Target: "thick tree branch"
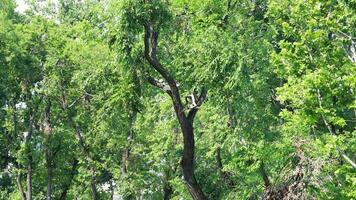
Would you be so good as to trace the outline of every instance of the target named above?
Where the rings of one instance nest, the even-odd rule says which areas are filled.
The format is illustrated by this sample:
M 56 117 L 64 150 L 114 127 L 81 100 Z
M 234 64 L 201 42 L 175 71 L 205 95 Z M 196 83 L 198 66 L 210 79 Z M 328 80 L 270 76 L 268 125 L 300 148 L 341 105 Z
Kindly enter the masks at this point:
M 152 25 L 148 23 L 146 23 L 144 27 L 145 27 L 145 35 L 144 39 L 145 49 L 145 57 L 152 67 L 167 81 L 170 86 L 176 85 L 174 79 L 166 69 L 161 65 L 157 59 L 156 54 L 157 50 L 157 46 L 158 32 L 154 31 Z
M 154 31 L 152 25 L 146 22 L 144 26 L 145 30 L 144 43 L 145 48 L 144 51 L 145 57 L 149 63 L 164 79 L 168 84 L 170 88 L 171 92 L 171 95 L 175 109 L 179 115 L 178 117 L 181 119 L 185 118 L 183 104 L 182 104 L 178 88 L 175 80 L 171 75 L 160 63 L 157 59 L 156 55 L 157 47 L 158 32 Z

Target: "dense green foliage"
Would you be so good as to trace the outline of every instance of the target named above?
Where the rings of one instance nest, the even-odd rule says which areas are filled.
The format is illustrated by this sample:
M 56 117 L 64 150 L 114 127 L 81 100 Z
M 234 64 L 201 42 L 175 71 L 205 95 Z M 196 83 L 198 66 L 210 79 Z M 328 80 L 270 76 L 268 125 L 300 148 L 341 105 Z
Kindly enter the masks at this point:
M 356 0 L 203 0 L 88 0 L 28 1 L 28 10 L 24 13 L 15 12 L 16 4 L 14 0 L 0 0 L 0 199 L 48 199 L 242 199 L 356 199 L 356 12 Z M 194 164 L 192 178 L 185 173 L 186 153 L 189 136 L 186 132 L 192 134 Z M 195 127 L 190 132 L 184 129 L 184 122 Z M 194 196 L 194 190 L 201 190 L 205 197 Z M 177 85 L 179 102 L 175 95 L 174 85 Z M 192 99 L 202 89 L 198 99 Z M 192 112 L 197 112 L 195 117 L 189 118 Z

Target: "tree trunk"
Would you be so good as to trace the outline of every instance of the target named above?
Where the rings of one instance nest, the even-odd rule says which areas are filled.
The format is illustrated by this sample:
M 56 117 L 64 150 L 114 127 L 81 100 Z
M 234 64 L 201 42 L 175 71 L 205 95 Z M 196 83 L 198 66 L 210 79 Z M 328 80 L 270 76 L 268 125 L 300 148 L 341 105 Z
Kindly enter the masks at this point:
M 21 179 L 21 172 L 18 172 L 16 179 L 17 184 L 19 191 L 22 200 L 26 200 L 26 195 L 24 190 L 23 187 Z M 14 134 L 12 134 L 16 136 L 20 133 L 18 133 L 18 128 L 17 124 L 18 122 L 16 112 L 16 108 L 15 104 L 16 103 L 12 104 L 13 112 L 13 118 L 14 130 Z M 15 167 L 19 170 L 20 170 L 20 164 L 16 162 L 15 163 Z
M 128 164 L 130 155 L 132 142 L 134 135 L 134 133 L 132 129 L 130 128 L 127 141 L 128 143 L 127 147 L 125 148 L 122 154 L 122 158 L 121 173 L 122 177 L 126 177 L 128 168 Z M 132 125 L 132 119 L 131 121 L 131 127 Z
M 167 200 L 171 199 L 171 196 L 173 192 L 171 185 L 167 182 L 164 184 L 163 193 L 164 191 L 163 198 L 165 200 Z
M 46 199 L 48 200 L 52 200 L 52 188 L 53 172 L 52 155 L 51 151 L 48 149 L 47 148 L 45 155 L 46 153 L 46 159 L 47 175 L 47 186 Z
M 234 188 L 235 186 L 235 184 L 231 177 L 232 174 L 228 172 L 223 170 L 223 165 L 221 155 L 221 149 L 219 146 L 216 150 L 216 160 L 217 164 L 216 164 L 221 178 L 224 182 L 229 188 Z
M 198 98 L 197 96 L 193 107 L 190 108 L 187 116 L 184 111 L 185 110 L 181 100 L 179 90 L 176 81 L 168 71 L 168 70 L 161 65 L 156 56 L 158 34 L 159 33 L 153 30 L 153 26 L 149 23 L 145 23 L 144 26 L 145 30 L 144 41 L 144 51 L 145 57 L 153 69 L 159 73 L 164 79 L 168 83 L 164 83 L 157 81 L 152 77 L 148 77 L 148 82 L 158 88 L 165 92 L 171 97 L 173 104 L 174 109 L 183 135 L 183 154 L 181 162 L 181 166 L 183 171 L 183 176 L 189 191 L 194 200 L 203 200 L 207 199 L 204 194 L 199 185 L 195 177 L 194 170 L 194 163 L 195 157 L 194 153 L 195 147 L 195 143 L 193 125 L 194 118 L 199 108 L 205 100 L 206 96 L 206 91 L 203 86 L 201 93 Z M 193 94 L 195 96 L 195 90 Z
M 26 197 L 27 200 L 32 200 L 32 155 L 28 155 L 28 163 L 29 161 L 27 168 L 26 185 L 27 188 Z M 31 150 L 29 153 L 30 154 L 32 154 Z
M 164 169 L 163 190 L 163 199 L 165 200 L 169 200 L 174 192 L 172 186 L 169 181 L 171 178 L 173 174 L 175 174 L 176 171 L 179 165 L 179 163 L 173 163 L 173 166 L 168 167 L 165 171 Z
M 52 191 L 53 185 L 52 187 L 53 173 L 53 154 L 51 146 L 52 127 L 51 120 L 51 102 L 48 98 L 44 114 L 43 131 L 46 140 L 45 149 L 45 154 L 47 173 L 47 186 L 46 199 L 48 200 L 52 200 Z
M 28 200 L 32 200 L 32 164 L 33 160 L 32 153 L 32 147 L 31 143 L 33 127 L 34 117 L 33 111 L 34 110 L 30 109 L 29 120 L 28 132 L 25 138 L 25 142 L 27 149 L 27 157 L 28 161 L 27 166 L 26 187 L 27 191 L 26 192 L 26 199 Z
M 90 158 L 89 150 L 86 145 L 83 137 L 82 136 L 80 128 L 77 126 L 71 117 L 69 117 L 70 123 L 75 131 L 76 137 L 79 143 L 79 145 L 85 155 L 89 158 Z M 92 173 L 90 181 L 90 188 L 93 200 L 97 200 L 98 199 L 98 195 L 96 187 L 95 175 L 95 171 L 96 171 L 95 167 L 91 166 L 89 169 Z
M 95 178 L 94 173 L 95 173 L 93 169 L 92 169 L 93 171 L 90 182 L 90 188 L 92 196 L 92 198 L 93 200 L 97 200 L 98 198 L 98 194 L 96 186 Z
M 262 160 L 260 166 L 259 170 L 264 182 L 265 188 L 268 189 L 271 187 L 271 184 L 267 173 L 265 169 L 265 166 L 263 161 Z
M 70 176 L 70 181 L 67 183 L 65 185 L 61 193 L 59 200 L 65 200 L 67 195 L 68 191 L 69 190 L 74 178 L 78 165 L 78 160 L 76 159 L 75 158 L 72 164 Z
M 169 72 L 160 64 L 156 57 L 156 50 L 157 46 L 158 32 L 155 32 L 151 24 L 145 24 L 145 38 L 144 42 L 145 46 L 145 56 L 147 60 L 150 64 L 167 82 L 169 90 L 166 89 L 166 85 L 154 80 L 153 78 L 149 78 L 149 82 L 153 85 L 159 88 L 167 93 L 171 96 L 173 103 L 174 109 L 180 125 L 183 135 L 184 144 L 183 153 L 181 164 L 183 171 L 183 176 L 186 182 L 189 191 L 193 198 L 197 200 L 202 200 L 206 199 L 206 198 L 196 180 L 194 172 L 194 153 L 195 145 L 193 125 L 194 118 L 199 108 L 205 99 L 206 95 L 206 91 L 204 87 L 203 88 L 200 95 L 195 103 L 194 107 L 190 109 L 187 116 L 185 115 L 184 111 L 184 107 L 180 98 L 179 90 L 177 86 L 176 82 Z
M 63 84 L 62 82 L 61 84 L 62 92 L 61 96 L 62 100 L 62 107 L 63 111 L 65 111 L 67 115 L 67 121 L 70 127 L 72 127 L 75 133 L 75 136 L 79 144 L 79 146 L 87 158 L 91 158 L 89 151 L 89 150 L 82 135 L 81 130 L 78 124 L 74 121 L 72 116 L 71 116 L 70 112 L 71 107 L 77 103 L 82 97 L 82 96 L 77 99 L 71 104 L 68 105 L 67 98 Z M 94 166 L 89 166 L 88 168 L 91 173 L 92 173 L 90 181 L 90 189 L 92 196 L 92 200 L 97 200 L 99 195 L 98 195 L 96 186 L 95 173 L 96 170 Z
M 221 147 L 225 141 L 227 137 L 227 133 L 226 132 L 223 136 L 223 138 L 221 141 L 219 146 L 217 147 L 215 152 L 216 164 L 218 170 L 221 178 L 224 182 L 229 188 L 234 188 L 235 186 L 235 184 L 232 178 L 232 174 L 230 172 L 222 170 L 224 169 L 223 164 L 221 156 Z M 236 122 L 234 114 L 234 110 L 230 101 L 227 102 L 227 108 L 228 120 L 227 127 L 231 130 L 232 134 L 236 126 Z M 229 98 L 232 98 L 230 97 L 232 96 L 228 95 Z
M 194 199 L 201 200 L 206 199 L 206 198 L 196 180 L 194 172 L 195 146 L 193 127 L 192 123 L 185 119 L 180 122 L 182 131 L 183 133 L 183 140 L 184 144 L 183 153 L 181 164 L 183 171 L 184 180 L 185 180 L 188 187 L 188 189 L 190 193 Z
M 20 195 L 21 195 L 21 199 L 24 200 L 26 200 L 26 195 L 23 188 L 21 180 L 21 173 L 18 173 L 17 177 L 16 179 Z

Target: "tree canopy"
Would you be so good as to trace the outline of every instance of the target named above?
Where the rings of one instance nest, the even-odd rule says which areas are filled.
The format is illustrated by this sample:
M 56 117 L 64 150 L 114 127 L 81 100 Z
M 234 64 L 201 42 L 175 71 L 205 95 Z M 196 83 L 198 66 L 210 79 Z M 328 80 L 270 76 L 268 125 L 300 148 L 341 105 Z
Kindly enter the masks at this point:
M 356 199 L 356 0 L 350 0 L 204 0 L 84 0 L 26 1 L 28 9 L 19 14 L 15 0 L 1 0 L 0 5 L 0 199 L 22 200 L 117 199 L 129 200 L 133 199 L 196 200 L 216 199 L 227 200 L 243 199 L 286 200 L 315 199 Z

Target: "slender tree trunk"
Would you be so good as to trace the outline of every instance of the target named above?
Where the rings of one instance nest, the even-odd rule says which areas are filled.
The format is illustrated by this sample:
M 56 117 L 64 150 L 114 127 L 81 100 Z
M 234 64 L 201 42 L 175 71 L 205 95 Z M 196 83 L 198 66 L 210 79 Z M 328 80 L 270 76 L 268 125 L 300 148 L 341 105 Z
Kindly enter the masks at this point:
M 70 189 L 71 186 L 75 175 L 77 170 L 78 164 L 78 160 L 76 159 L 74 159 L 70 172 L 71 172 L 70 175 L 70 181 L 67 183 L 65 185 L 63 189 L 59 198 L 59 200 L 65 200 L 69 189 Z
M 221 178 L 224 182 L 229 188 L 234 188 L 235 186 L 235 184 L 231 177 L 232 174 L 227 171 L 224 171 L 223 169 L 223 165 L 221 155 L 221 149 L 219 146 L 216 150 L 216 157 L 217 167 Z
M 51 161 L 47 161 L 47 188 L 46 199 L 48 200 L 52 200 L 52 188 L 53 172 L 52 163 Z M 50 156 L 48 156 L 47 160 L 51 160 Z
M 46 141 L 45 148 L 45 154 L 47 173 L 47 184 L 46 199 L 48 200 L 52 200 L 52 192 L 53 188 L 52 184 L 53 176 L 53 154 L 51 146 L 52 127 L 51 120 L 51 102 L 48 98 L 44 114 L 43 130 L 45 137 Z
M 115 189 L 114 185 L 114 181 L 113 178 L 110 182 L 110 199 L 113 200 L 114 198 Z
M 28 132 L 25 138 L 25 142 L 27 149 L 27 162 L 28 160 L 27 167 L 26 186 L 27 191 L 26 192 L 26 199 L 28 200 L 32 200 L 32 172 L 33 168 L 32 161 L 33 163 L 32 151 L 32 147 L 31 143 L 33 128 L 34 120 L 34 116 L 32 108 L 30 108 L 29 121 Z
M 79 146 L 87 158 L 91 158 L 89 151 L 89 150 L 82 135 L 80 127 L 76 123 L 73 119 L 70 113 L 70 111 L 71 107 L 75 105 L 83 96 L 83 95 L 77 99 L 71 104 L 68 104 L 66 95 L 64 85 L 65 84 L 61 83 L 62 92 L 61 96 L 62 100 L 62 109 L 66 112 L 68 124 L 72 127 L 75 133 L 75 136 L 79 144 Z M 92 200 L 97 200 L 99 197 L 97 190 L 95 176 L 95 172 L 96 170 L 94 166 L 89 166 L 89 171 L 92 173 L 90 181 L 90 189 L 92 196 Z
M 134 135 L 134 133 L 131 127 L 128 136 L 128 143 L 127 147 L 124 150 L 122 154 L 122 158 L 121 173 L 122 177 L 126 177 L 128 168 L 128 164 L 131 150 L 131 145 Z M 132 122 L 130 122 L 131 124 L 132 127 Z
M 164 200 L 168 200 L 172 198 L 171 197 L 174 191 L 172 187 L 172 186 L 169 181 L 171 179 L 172 173 L 173 175 L 176 171 L 179 165 L 179 163 L 173 163 L 173 166 L 170 165 L 164 172 L 163 189 L 163 198 Z
M 79 145 L 85 155 L 89 158 L 90 158 L 89 150 L 86 145 L 82 136 L 80 129 L 75 123 L 71 117 L 69 117 L 70 122 L 69 122 L 75 131 L 76 137 L 79 143 Z M 91 171 L 90 188 L 93 200 L 97 200 L 98 198 L 98 194 L 96 184 L 95 175 L 95 171 L 96 171 L 95 167 L 92 166 L 88 168 Z
M 98 198 L 98 194 L 96 186 L 95 173 L 95 172 L 92 168 L 92 174 L 90 182 L 90 186 L 92 197 L 93 200 L 97 200 Z
M 18 172 L 16 179 L 17 184 L 19 191 L 22 200 L 26 200 L 26 196 L 22 183 L 21 176 L 21 172 Z M 16 108 L 15 103 L 12 104 L 13 112 L 13 118 L 14 130 L 14 134 L 15 136 L 18 135 L 18 128 L 17 124 L 18 122 L 16 112 Z M 15 162 L 15 166 L 19 171 L 20 169 L 20 164 L 19 164 Z
M 215 155 L 216 161 L 216 165 L 219 172 L 221 178 L 224 182 L 229 188 L 234 188 L 235 186 L 235 184 L 231 176 L 233 175 L 227 171 L 224 171 L 223 168 L 223 164 L 221 156 L 221 146 L 225 141 L 227 137 L 227 133 L 226 132 L 223 136 L 223 138 L 220 143 L 220 144 L 216 149 Z M 227 107 L 228 121 L 227 125 L 229 129 L 233 132 L 236 126 L 236 122 L 233 108 L 230 102 L 227 102 Z M 231 96 L 229 95 L 228 95 L 229 97 Z
M 264 162 L 262 160 L 260 166 L 259 170 L 264 182 L 265 188 L 267 190 L 269 190 L 271 186 L 271 183 L 268 176 L 267 172 L 265 168 Z
M 21 173 L 18 173 L 17 177 L 16 178 L 17 185 L 19 190 L 19 192 L 21 196 L 21 198 L 22 200 L 26 200 L 26 195 L 23 188 L 21 180 Z
M 27 168 L 26 185 L 27 189 L 26 194 L 26 199 L 28 200 L 32 200 L 32 164 L 33 158 L 32 160 L 32 155 L 28 155 L 28 163 L 29 161 Z M 29 154 L 32 154 L 31 150 L 30 152 L 29 150 Z

